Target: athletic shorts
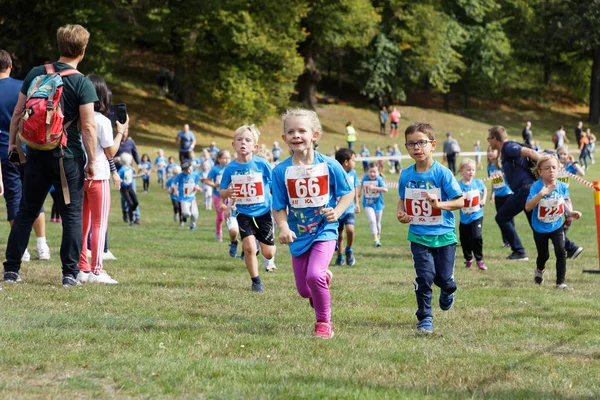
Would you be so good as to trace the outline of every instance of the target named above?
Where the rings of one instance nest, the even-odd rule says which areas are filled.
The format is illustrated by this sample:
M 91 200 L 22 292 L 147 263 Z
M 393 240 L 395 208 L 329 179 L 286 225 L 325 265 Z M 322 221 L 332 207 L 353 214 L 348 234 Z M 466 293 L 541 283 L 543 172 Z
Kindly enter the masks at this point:
M 391 122 L 390 124 L 390 128 L 398 128 L 398 124 L 400 123 L 397 122 Z
M 339 219 L 338 220 L 339 223 L 338 230 L 339 231 L 343 230 L 345 225 L 355 225 L 355 213 L 347 213 L 343 218 Z
M 267 245 L 272 246 L 274 245 L 274 229 L 273 220 L 271 215 L 269 212 L 259 217 L 252 217 L 242 214 L 237 214 L 237 219 L 239 226 L 239 230 L 242 240 L 248 236 L 255 236 L 258 241 Z

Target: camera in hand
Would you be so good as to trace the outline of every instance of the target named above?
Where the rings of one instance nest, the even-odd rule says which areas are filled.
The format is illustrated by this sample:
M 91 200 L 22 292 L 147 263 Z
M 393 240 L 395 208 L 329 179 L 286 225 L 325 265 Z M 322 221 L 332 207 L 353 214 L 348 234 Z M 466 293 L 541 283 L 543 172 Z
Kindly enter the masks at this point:
M 122 124 L 124 124 L 127 120 L 127 113 L 126 106 L 123 102 L 119 104 L 113 105 L 110 107 L 110 111 L 107 117 L 112 121 L 113 125 L 115 125 L 117 121 Z

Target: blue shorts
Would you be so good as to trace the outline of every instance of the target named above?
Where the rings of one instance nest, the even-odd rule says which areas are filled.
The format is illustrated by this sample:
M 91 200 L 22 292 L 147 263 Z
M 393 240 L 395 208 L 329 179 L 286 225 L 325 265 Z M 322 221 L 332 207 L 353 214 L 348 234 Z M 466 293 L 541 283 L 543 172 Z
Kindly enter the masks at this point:
M 355 213 L 347 213 L 343 218 L 339 219 L 338 220 L 339 224 L 338 229 L 338 231 L 343 230 L 344 226 L 347 225 L 355 225 Z
M 2 180 L 4 188 L 4 195 L 7 211 L 7 220 L 10 221 L 14 220 L 17 214 L 22 197 L 24 166 L 16 166 L 3 157 L 1 161 L 2 175 Z M 43 205 L 40 212 L 44 212 L 44 208 Z

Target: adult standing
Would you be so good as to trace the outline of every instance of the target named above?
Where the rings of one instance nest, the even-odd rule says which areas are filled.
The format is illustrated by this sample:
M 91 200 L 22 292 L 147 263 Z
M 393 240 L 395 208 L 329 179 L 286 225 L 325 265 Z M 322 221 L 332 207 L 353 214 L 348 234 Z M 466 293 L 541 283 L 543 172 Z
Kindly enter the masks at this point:
M 118 150 L 114 157 L 119 157 L 122 153 L 127 153 L 131 154 L 133 159 L 138 167 L 140 162 L 139 154 L 134 140 L 128 135 L 128 128 L 124 134 Z M 127 203 L 124 197 L 121 197 L 121 205 L 123 213 L 123 219 L 125 223 L 130 223 L 128 214 L 127 209 Z M 140 218 L 139 205 L 134 211 L 134 224 L 140 224 Z M 132 185 L 134 192 L 137 192 L 136 179 L 134 179 Z M 119 169 L 120 165 L 117 165 L 117 169 Z
M 388 114 L 385 106 L 382 106 L 379 112 L 380 132 L 381 136 L 386 134 L 386 123 Z
M 81 250 L 83 189 L 85 177 L 91 179 L 94 175 L 96 136 L 96 128 L 94 120 L 94 102 L 98 100 L 92 84 L 86 77 L 78 73 L 63 77 L 64 122 L 72 121 L 66 131 L 68 142 L 62 149 L 63 157 L 60 148 L 47 151 L 39 151 L 28 147 L 23 186 L 23 199 L 12 226 L 6 249 L 6 260 L 4 264 L 4 282 L 18 282 L 22 255 L 26 249 L 33 223 L 38 217 L 42 206 L 52 184 L 57 188 L 63 231 L 60 253 L 62 265 L 62 285 L 68 287 L 79 285 L 76 279 L 79 272 L 78 263 Z M 55 71 L 59 72 L 76 68 L 83 59 L 90 35 L 86 29 L 79 25 L 64 25 L 57 30 L 57 41 L 60 59 L 52 64 Z M 13 115 L 10 127 L 9 151 L 17 151 L 17 133 L 22 114 L 25 108 L 27 92 L 34 78 L 45 74 L 46 68 L 41 65 L 32 69 L 24 80 Z M 66 205 L 61 183 L 62 172 L 66 178 L 66 182 L 70 196 L 70 202 Z M 89 155 L 86 167 L 85 151 Z M 59 166 L 61 158 L 63 167 Z
M 522 132 L 523 143 L 528 147 L 531 148 L 533 147 L 533 136 L 531 128 L 531 121 L 527 121 L 525 126 Z
M 563 125 L 561 125 L 554 135 L 554 140 L 553 141 L 555 145 L 555 149 L 564 145 L 569 142 Z
M 391 112 L 390 115 L 390 137 L 397 137 L 398 135 L 398 130 L 399 122 L 401 118 L 401 113 L 395 108 L 397 107 L 393 107 Z
M 1 167 L 3 172 L 2 177 L 2 182 L 4 189 L 4 194 L 7 210 L 7 218 L 11 226 L 17 213 L 22 197 L 22 184 L 23 180 L 24 166 L 12 164 L 8 159 L 8 148 L 10 132 L 10 125 L 15 106 L 18 99 L 20 90 L 23 82 L 10 77 L 12 66 L 12 60 L 8 52 L 4 50 L 0 50 L 0 153 Z M 45 215 L 43 207 L 33 226 L 37 240 L 37 246 L 38 258 L 41 260 L 50 260 L 50 250 L 47 244 L 45 236 Z M 27 248 L 22 256 L 22 261 L 26 262 L 30 261 L 30 255 Z
M 193 151 L 196 144 L 196 140 L 195 136 L 189 129 L 189 125 L 185 124 L 182 130 L 178 132 L 176 139 L 176 143 L 179 147 L 179 159 L 181 164 L 186 160 L 192 159 L 190 153 Z
M 461 150 L 457 140 L 453 138 L 450 132 L 447 132 L 446 135 L 447 139 L 443 142 L 443 148 L 444 158 L 446 159 L 448 167 L 452 172 L 454 174 L 456 174 L 456 159 Z
M 582 135 L 583 129 L 582 131 L 583 123 L 582 121 L 579 121 L 576 128 L 575 129 L 575 135 L 577 143 L 578 148 L 580 147 L 580 143 Z
M 529 159 L 537 161 L 541 154 L 514 141 L 509 141 L 505 128 L 501 126 L 494 126 L 489 131 L 487 139 L 491 148 L 499 151 L 501 155 L 502 167 L 507 184 L 514 192 L 498 210 L 495 219 L 501 230 L 504 237 L 510 245 L 512 252 L 507 258 L 508 260 L 527 261 L 528 257 L 514 226 L 513 218 L 525 210 L 525 206 L 531 185 L 536 180 L 531 170 Z M 531 227 L 531 212 L 525 212 L 529 223 Z

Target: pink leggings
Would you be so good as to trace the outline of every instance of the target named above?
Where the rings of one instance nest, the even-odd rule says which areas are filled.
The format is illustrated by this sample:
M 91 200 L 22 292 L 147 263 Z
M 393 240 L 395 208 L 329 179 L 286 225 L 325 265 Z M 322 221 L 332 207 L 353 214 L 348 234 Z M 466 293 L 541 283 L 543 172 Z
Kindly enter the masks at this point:
M 102 258 L 102 254 L 104 249 L 110 206 L 110 184 L 109 180 L 93 180 L 90 186 L 86 180 L 84 188 L 82 239 L 82 250 L 80 256 L 79 267 L 81 271 L 97 274 L 103 271 Z M 91 242 L 92 262 L 90 266 L 87 255 L 87 250 L 88 234 L 92 227 Z
M 297 257 L 292 256 L 292 265 L 298 292 L 303 298 L 312 298 L 314 308 L 317 322 L 330 322 L 331 311 L 330 302 L 330 293 L 326 281 L 326 272 L 336 247 L 336 240 L 315 242 L 308 251 Z
M 213 203 L 216 213 L 216 235 L 221 236 L 222 236 L 222 225 L 225 218 L 224 216 L 225 214 L 225 210 L 222 210 L 220 207 L 221 202 L 221 198 L 215 195 L 213 195 Z

